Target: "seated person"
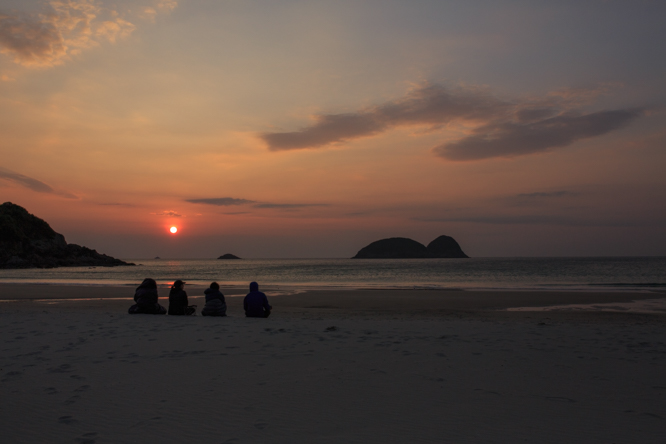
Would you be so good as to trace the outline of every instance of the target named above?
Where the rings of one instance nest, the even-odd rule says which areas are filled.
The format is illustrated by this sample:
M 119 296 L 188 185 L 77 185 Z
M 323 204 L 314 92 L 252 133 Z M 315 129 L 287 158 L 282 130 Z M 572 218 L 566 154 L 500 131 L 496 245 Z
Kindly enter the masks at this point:
M 205 297 L 205 305 L 201 314 L 204 316 L 226 316 L 227 307 L 224 296 L 219 289 L 220 288 L 218 282 L 212 282 L 209 288 L 204 291 Z
M 255 281 L 250 284 L 250 293 L 247 294 L 244 299 L 244 308 L 246 317 L 260 317 L 265 318 L 269 317 L 272 308 L 268 303 L 266 295 L 262 292 L 258 292 L 258 285 Z
M 134 300 L 136 304 L 130 307 L 128 311 L 129 314 L 137 314 L 141 313 L 146 314 L 166 314 L 166 309 L 158 303 L 157 285 L 154 279 L 146 278 L 135 291 Z
M 193 315 L 196 309 L 196 306 L 188 306 L 188 300 L 187 295 L 184 289 L 185 282 L 179 279 L 175 281 L 170 291 L 169 298 L 169 304 L 168 315 Z

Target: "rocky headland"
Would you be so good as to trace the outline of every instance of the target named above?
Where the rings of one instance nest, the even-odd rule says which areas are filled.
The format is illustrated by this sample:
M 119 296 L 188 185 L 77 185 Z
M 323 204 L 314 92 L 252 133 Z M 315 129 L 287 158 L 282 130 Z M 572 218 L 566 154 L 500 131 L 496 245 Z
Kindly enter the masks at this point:
M 218 257 L 218 259 L 227 260 L 232 259 L 230 260 L 237 259 L 241 259 L 241 258 L 232 254 L 228 253 Z
M 373 242 L 360 250 L 353 258 L 468 258 L 459 245 L 452 237 L 443 235 L 430 242 L 426 248 L 426 246 L 414 240 L 400 237 L 384 239 Z
M 54 231 L 47 222 L 31 214 L 22 207 L 6 201 L 0 207 L 0 269 L 37 268 L 50 268 L 66 266 L 107 266 L 136 265 L 105 255 L 86 247 L 67 243 L 64 236 Z

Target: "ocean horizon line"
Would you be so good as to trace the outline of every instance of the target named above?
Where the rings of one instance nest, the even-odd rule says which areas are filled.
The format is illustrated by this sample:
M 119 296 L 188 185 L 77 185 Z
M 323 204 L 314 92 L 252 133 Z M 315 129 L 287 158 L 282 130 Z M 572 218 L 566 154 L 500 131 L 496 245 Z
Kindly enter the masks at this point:
M 376 261 L 399 260 L 422 261 L 445 260 L 452 260 L 456 261 L 460 260 L 477 259 L 611 259 L 615 258 L 619 259 L 662 258 L 666 259 L 666 255 L 594 255 L 590 256 L 584 255 L 571 255 L 567 256 L 471 256 L 467 258 L 364 258 L 342 257 L 242 257 L 235 259 L 222 259 L 207 257 L 200 257 L 196 258 L 192 257 L 181 258 L 173 257 L 149 257 L 145 258 L 129 257 L 121 257 L 123 261 L 140 260 L 146 261 L 153 260 L 211 260 L 225 262 L 233 262 L 245 260 L 339 260 L 353 259 L 356 261 Z

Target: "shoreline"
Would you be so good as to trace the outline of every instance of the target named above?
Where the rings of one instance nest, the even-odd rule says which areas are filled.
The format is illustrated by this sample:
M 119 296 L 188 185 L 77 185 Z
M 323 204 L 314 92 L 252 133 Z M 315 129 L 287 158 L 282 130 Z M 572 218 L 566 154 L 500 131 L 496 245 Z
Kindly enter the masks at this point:
M 508 316 L 521 317 L 523 313 L 536 312 L 564 315 L 578 313 L 620 312 L 626 314 L 636 313 L 666 315 L 666 292 L 656 291 L 634 292 L 597 291 L 591 292 L 561 291 L 474 290 L 384 289 L 276 289 L 269 287 L 260 287 L 267 295 L 274 308 L 274 315 L 287 317 L 320 315 L 333 316 L 344 316 L 371 315 L 375 317 L 444 317 L 462 314 L 479 317 L 496 316 Z M 0 311 L 17 311 L 22 312 L 46 308 L 63 312 L 81 310 L 100 313 L 125 313 L 132 303 L 134 286 L 13 284 L 2 286 L 0 292 Z M 229 309 L 229 314 L 242 315 L 242 297 L 247 293 L 246 289 L 222 287 Z M 205 303 L 203 293 L 206 287 L 195 285 L 185 285 L 190 305 L 197 305 L 199 314 Z M 159 304 L 168 307 L 168 287 L 160 286 L 159 291 Z
M 587 284 L 583 285 L 573 284 L 546 284 L 531 286 L 512 287 L 508 286 L 469 286 L 459 285 L 451 286 L 429 285 L 362 285 L 308 284 L 276 284 L 272 283 L 264 284 L 260 286 L 268 291 L 454 291 L 477 292 L 535 292 L 588 293 L 648 293 L 666 294 L 666 284 L 656 283 L 632 284 Z M 10 286 L 68 287 L 80 287 L 103 288 L 107 287 L 122 288 L 135 288 L 139 285 L 140 281 L 128 283 L 114 282 L 102 283 L 98 282 L 78 282 L 69 280 L 61 282 L 52 281 L 42 282 L 33 280 L 27 281 L 8 281 L 0 278 L 0 288 Z M 249 282 L 219 284 L 222 289 L 234 291 L 247 289 Z M 188 287 L 208 288 L 208 281 L 187 280 Z M 158 282 L 158 289 L 166 290 L 170 289 L 170 283 Z

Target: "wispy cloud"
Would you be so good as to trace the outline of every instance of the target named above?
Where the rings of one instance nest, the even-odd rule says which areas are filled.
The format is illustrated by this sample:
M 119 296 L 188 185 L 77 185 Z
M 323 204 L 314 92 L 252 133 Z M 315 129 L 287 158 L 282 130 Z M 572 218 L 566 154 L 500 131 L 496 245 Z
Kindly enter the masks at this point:
M 522 193 L 516 195 L 515 198 L 524 199 L 545 199 L 567 197 L 572 197 L 580 195 L 580 193 L 571 191 L 563 190 L 557 190 L 559 191 L 545 192 Z
M 563 205 L 563 203 L 570 204 L 573 198 L 579 197 L 581 194 L 580 192 L 565 190 L 558 190 L 554 191 L 523 193 L 509 196 L 503 199 L 504 202 L 509 205 L 515 207 L 541 207 L 546 206 L 550 207 Z
M 57 191 L 49 185 L 41 181 L 7 169 L 0 167 L 0 178 L 7 181 L 29 189 L 36 192 L 53 194 L 72 199 L 76 199 L 79 197 L 67 192 Z
M 127 207 L 136 207 L 136 205 L 132 204 L 116 202 L 93 202 L 94 204 L 102 206 L 108 206 Z
M 140 14 L 141 18 L 154 22 L 156 17 L 160 13 L 168 13 L 174 10 L 178 5 L 177 1 L 171 0 L 155 0 L 151 6 L 144 7 Z
M 477 120 L 486 120 L 498 113 L 505 113 L 510 104 L 501 101 L 481 90 L 471 89 L 449 90 L 437 85 L 430 85 L 413 89 L 404 98 L 354 113 L 320 115 L 314 116 L 315 123 L 298 131 L 274 133 L 265 133 L 260 136 L 268 145 L 269 149 L 273 151 L 319 147 L 337 142 L 347 141 L 376 134 L 398 126 L 413 125 L 443 125 L 456 119 Z
M 513 215 L 509 216 L 499 215 L 479 216 L 440 218 L 416 218 L 415 220 L 426 222 L 458 222 L 497 225 L 547 225 L 562 226 L 585 227 L 624 227 L 637 226 L 637 222 L 605 219 L 585 219 L 552 215 L 542 215 L 528 214 L 526 215 Z
M 446 143 L 434 148 L 434 153 L 441 157 L 452 160 L 476 160 L 494 157 L 514 157 L 568 146 L 579 140 L 603 135 L 626 126 L 642 114 L 642 110 L 629 109 L 621 110 L 605 111 L 580 115 L 569 113 L 529 123 L 512 122 L 490 123 L 474 130 L 472 135 L 454 142 Z
M 227 197 L 223 197 L 221 198 L 210 198 L 188 199 L 185 200 L 186 202 L 204 204 L 208 205 L 223 206 L 252 205 L 253 208 L 264 209 L 295 209 L 311 207 L 323 207 L 328 206 L 328 204 L 316 203 L 282 203 L 260 202 L 246 199 Z M 245 214 L 243 213 L 224 213 L 227 214 Z
M 299 203 L 293 204 L 266 203 L 265 203 L 259 203 L 253 206 L 256 208 L 273 209 L 292 209 L 312 207 L 323 207 L 330 206 L 327 204 L 314 204 L 310 203 L 300 204 Z
M 113 43 L 120 39 L 128 37 L 136 28 L 119 10 L 102 7 L 102 3 L 92 0 L 52 0 L 47 2 L 41 12 L 32 14 L 0 12 L 0 52 L 13 58 L 15 63 L 32 68 L 43 68 L 63 64 L 73 56 L 79 54 L 85 49 L 94 47 L 105 41 Z M 178 4 L 174 1 L 157 1 L 155 12 L 169 12 Z
M 185 216 L 177 212 L 172 210 L 167 210 L 169 211 L 164 211 L 160 213 L 150 213 L 159 216 L 178 217 L 185 217 Z
M 582 112 L 582 106 L 601 93 L 597 89 L 592 93 L 570 90 L 562 91 L 544 97 L 510 101 L 499 99 L 483 88 L 466 88 L 448 89 L 439 85 L 426 85 L 415 88 L 402 98 L 356 112 L 340 114 L 325 114 L 314 116 L 314 123 L 297 131 L 264 133 L 260 135 L 271 151 L 317 148 L 371 136 L 399 127 L 424 126 L 436 129 L 455 123 L 462 123 L 473 128 L 469 134 L 461 139 L 439 145 L 433 149 L 435 155 L 451 160 L 476 160 L 495 157 L 513 157 L 567 146 L 579 140 L 602 135 L 626 126 L 644 113 L 639 109 L 623 109 L 586 113 Z
M 220 206 L 232 206 L 249 204 L 256 203 L 255 201 L 245 199 L 228 197 L 223 197 L 219 198 L 210 198 L 188 199 L 184 201 L 191 203 L 195 203 L 211 205 Z

